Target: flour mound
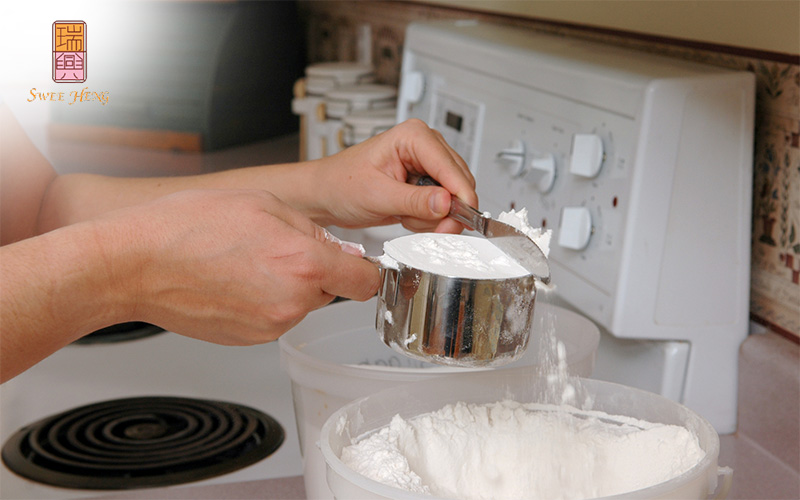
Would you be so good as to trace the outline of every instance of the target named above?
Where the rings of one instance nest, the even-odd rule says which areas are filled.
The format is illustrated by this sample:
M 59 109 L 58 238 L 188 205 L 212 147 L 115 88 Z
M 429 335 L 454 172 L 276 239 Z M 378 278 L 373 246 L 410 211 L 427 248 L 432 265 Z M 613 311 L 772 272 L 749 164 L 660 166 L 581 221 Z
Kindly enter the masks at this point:
M 343 450 L 342 460 L 359 473 L 377 481 L 414 492 L 467 500 L 502 499 L 584 499 L 617 494 L 640 489 L 660 483 L 682 474 L 700 461 L 705 455 L 694 435 L 684 427 L 651 423 L 627 417 L 611 416 L 601 412 L 586 412 L 564 405 L 523 404 L 506 400 L 491 404 L 469 404 L 460 402 L 408 420 L 395 416 L 389 425 Z

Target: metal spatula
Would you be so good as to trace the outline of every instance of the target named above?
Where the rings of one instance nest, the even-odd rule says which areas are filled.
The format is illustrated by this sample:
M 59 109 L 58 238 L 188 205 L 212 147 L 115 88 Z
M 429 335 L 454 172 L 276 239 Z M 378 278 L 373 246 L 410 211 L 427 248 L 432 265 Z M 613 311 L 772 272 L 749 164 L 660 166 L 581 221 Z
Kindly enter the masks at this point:
M 486 216 L 455 196 L 451 196 L 451 205 L 448 215 L 468 228 L 481 234 L 492 241 L 495 245 L 516 261 L 536 278 L 547 284 L 550 280 L 550 270 L 548 260 L 536 243 L 525 234 L 512 226 Z M 409 182 L 421 186 L 438 186 L 439 184 L 429 177 L 423 177 L 411 176 Z

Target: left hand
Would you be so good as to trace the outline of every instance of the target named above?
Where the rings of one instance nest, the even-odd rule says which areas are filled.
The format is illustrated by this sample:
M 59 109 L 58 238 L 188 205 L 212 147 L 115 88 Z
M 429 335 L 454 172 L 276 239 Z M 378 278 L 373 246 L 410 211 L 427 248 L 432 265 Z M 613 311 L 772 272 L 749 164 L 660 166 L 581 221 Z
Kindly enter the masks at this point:
M 404 227 L 413 231 L 429 231 L 457 233 L 464 229 L 461 224 L 447 217 L 452 196 L 456 196 L 476 208 L 478 204 L 474 178 L 465 162 L 446 142 L 440 132 L 430 128 L 420 120 L 412 119 L 398 125 L 389 130 L 323 160 L 320 166 L 320 186 L 324 186 L 320 200 L 331 217 L 330 223 L 345 227 L 361 227 L 392 224 L 400 221 Z M 442 186 L 415 186 L 406 182 L 410 174 L 430 176 Z

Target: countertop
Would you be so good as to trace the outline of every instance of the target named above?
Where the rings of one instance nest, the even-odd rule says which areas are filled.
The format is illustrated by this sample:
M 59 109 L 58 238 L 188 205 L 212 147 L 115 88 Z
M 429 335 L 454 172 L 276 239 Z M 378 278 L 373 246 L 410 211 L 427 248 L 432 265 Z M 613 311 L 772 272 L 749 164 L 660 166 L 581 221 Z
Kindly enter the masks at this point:
M 720 437 L 721 448 L 719 464 L 734 469 L 732 487 L 727 498 L 732 500 L 747 499 L 800 499 L 800 482 L 798 476 L 774 458 L 755 442 L 745 436 L 733 434 Z M 138 499 L 142 500 L 153 499 L 175 500 L 180 499 L 232 499 L 301 500 L 306 498 L 301 476 L 207 486 L 190 486 L 145 490 L 103 497 L 108 500 Z
M 260 499 L 301 500 L 306 499 L 302 476 L 291 477 L 204 486 L 193 486 L 175 487 L 133 491 L 100 498 L 108 500 L 134 499 L 141 500 L 153 499 L 166 500 L 177 500 L 181 499 L 196 500 L 213 499 L 217 500 L 228 499 Z

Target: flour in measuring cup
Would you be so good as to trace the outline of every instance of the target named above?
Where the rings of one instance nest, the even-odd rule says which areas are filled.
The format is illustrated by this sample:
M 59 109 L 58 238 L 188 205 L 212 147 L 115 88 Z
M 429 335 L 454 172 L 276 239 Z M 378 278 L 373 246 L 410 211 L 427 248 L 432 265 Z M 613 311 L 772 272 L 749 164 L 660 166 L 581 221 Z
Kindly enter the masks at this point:
M 451 277 L 478 279 L 498 279 L 520 277 L 529 274 L 524 268 L 488 240 L 476 236 L 430 233 L 419 233 L 394 239 L 384 244 L 384 252 L 392 259 L 408 266 L 428 272 Z
M 359 473 L 374 480 L 413 492 L 467 500 L 502 499 L 587 499 L 633 491 L 663 482 L 681 474 L 697 464 L 705 455 L 695 435 L 684 427 L 646 422 L 628 417 L 611 416 L 601 412 L 587 412 L 563 405 L 527 404 L 507 400 L 491 404 L 470 404 L 461 402 L 406 420 L 397 416 L 385 427 L 343 450 L 341 460 Z
M 380 259 L 382 266 L 396 269 L 399 263 L 425 271 L 451 277 L 479 279 L 500 279 L 521 277 L 530 273 L 496 246 L 488 239 L 473 236 L 432 233 L 420 233 L 397 238 L 384 243 L 384 254 Z M 504 211 L 498 219 L 517 228 L 528 236 L 548 255 L 551 231 L 532 227 L 527 220 L 527 209 Z

